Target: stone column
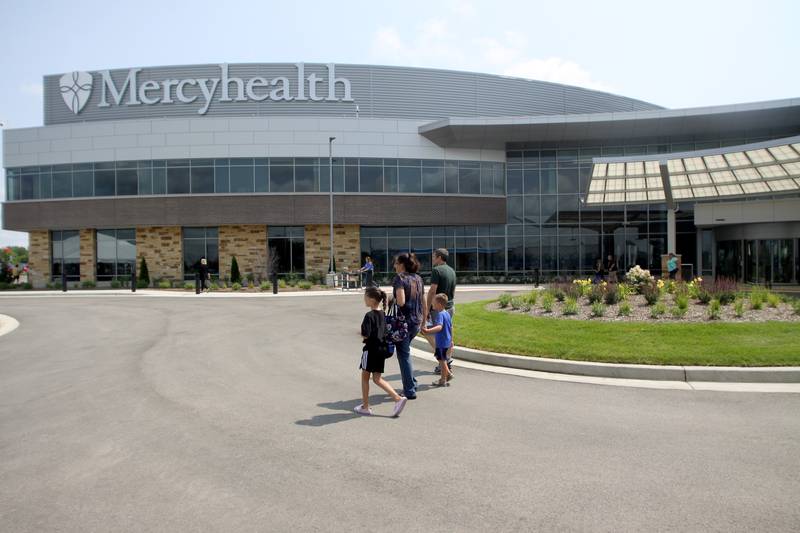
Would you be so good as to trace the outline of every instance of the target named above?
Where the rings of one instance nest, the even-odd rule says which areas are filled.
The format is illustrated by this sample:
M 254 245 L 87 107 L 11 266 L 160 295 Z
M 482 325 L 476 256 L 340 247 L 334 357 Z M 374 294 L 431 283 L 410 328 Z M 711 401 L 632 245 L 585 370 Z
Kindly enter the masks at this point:
M 148 268 L 151 283 L 157 280 L 164 279 L 172 281 L 183 280 L 182 234 L 180 226 L 161 226 L 159 227 L 139 227 L 136 230 L 137 274 L 139 270 L 141 258 L 145 258 Z
M 29 280 L 35 288 L 44 288 L 51 278 L 51 236 L 49 231 L 45 230 L 38 230 L 29 232 Z
M 360 226 L 351 224 L 334 224 L 334 248 L 335 266 L 338 273 L 344 270 L 354 270 L 360 267 L 361 254 L 360 245 Z M 330 241 L 329 225 L 305 225 L 305 264 L 306 274 L 312 273 L 319 273 L 323 274 L 329 272 Z
M 267 228 L 263 225 L 222 225 L 218 227 L 219 235 L 219 244 L 220 278 L 226 278 L 230 276 L 231 263 L 232 257 L 236 257 L 242 278 L 246 280 L 248 274 L 253 274 L 257 281 L 267 280 Z
M 94 229 L 81 229 L 79 234 L 80 244 L 80 281 L 96 281 L 96 233 Z

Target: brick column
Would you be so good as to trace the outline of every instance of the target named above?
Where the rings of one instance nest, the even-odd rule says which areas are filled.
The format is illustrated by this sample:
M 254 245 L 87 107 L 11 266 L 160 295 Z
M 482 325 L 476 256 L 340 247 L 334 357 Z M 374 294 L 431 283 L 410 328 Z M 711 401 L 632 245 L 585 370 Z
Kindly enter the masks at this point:
M 180 226 L 162 226 L 158 227 L 136 227 L 137 273 L 143 256 L 146 261 L 151 282 L 161 279 L 174 281 L 183 279 L 182 235 Z
M 218 227 L 219 235 L 219 244 L 220 278 L 229 278 L 232 256 L 236 257 L 242 278 L 246 280 L 247 274 L 252 273 L 257 280 L 266 280 L 267 262 L 267 227 L 262 225 L 222 225 Z
M 38 230 L 29 232 L 29 280 L 35 288 L 44 288 L 51 278 L 51 240 L 50 232 L 46 230 Z
M 80 244 L 80 278 L 81 282 L 86 281 L 96 281 L 96 233 L 94 229 L 81 229 L 79 234 Z
M 350 225 L 334 224 L 334 241 L 335 263 L 336 271 L 352 270 L 360 267 L 361 254 L 360 245 L 360 225 Z M 314 272 L 319 273 L 326 273 L 329 269 L 330 239 L 329 225 L 305 225 L 305 266 L 307 274 Z

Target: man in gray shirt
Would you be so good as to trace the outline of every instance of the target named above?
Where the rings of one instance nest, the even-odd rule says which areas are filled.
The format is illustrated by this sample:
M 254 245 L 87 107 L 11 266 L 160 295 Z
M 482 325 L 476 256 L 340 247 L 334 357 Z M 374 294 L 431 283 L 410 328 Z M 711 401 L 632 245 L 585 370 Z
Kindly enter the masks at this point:
M 439 293 L 444 293 L 448 298 L 446 310 L 452 318 L 455 312 L 454 297 L 456 285 L 456 275 L 454 270 L 447 263 L 449 256 L 448 250 L 444 248 L 434 250 L 432 259 L 433 265 L 431 281 L 430 287 L 427 295 L 424 313 L 424 323 L 427 322 L 428 314 L 437 312 L 432 309 L 434 296 Z M 435 339 L 433 334 L 425 337 L 434 349 L 435 347 Z M 448 353 L 448 366 L 452 369 L 452 344 Z M 441 369 L 437 366 L 434 372 L 439 373 Z

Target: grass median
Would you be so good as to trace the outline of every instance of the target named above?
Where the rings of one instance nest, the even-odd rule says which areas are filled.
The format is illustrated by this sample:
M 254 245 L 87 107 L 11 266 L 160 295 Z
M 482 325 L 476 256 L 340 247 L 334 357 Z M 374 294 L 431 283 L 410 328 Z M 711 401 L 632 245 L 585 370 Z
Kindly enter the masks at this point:
M 485 310 L 488 300 L 458 305 L 454 328 L 456 345 L 496 352 L 584 361 L 643 364 L 721 366 L 800 366 L 800 322 L 727 323 L 647 323 L 584 321 L 538 317 L 506 312 Z

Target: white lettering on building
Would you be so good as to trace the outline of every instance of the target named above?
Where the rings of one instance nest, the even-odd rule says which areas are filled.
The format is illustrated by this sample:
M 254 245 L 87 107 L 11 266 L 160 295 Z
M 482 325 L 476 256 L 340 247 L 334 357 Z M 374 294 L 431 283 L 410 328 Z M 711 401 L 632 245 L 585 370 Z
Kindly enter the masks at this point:
M 327 64 L 327 77 L 312 73 L 306 76 L 304 63 L 294 64 L 296 71 L 296 81 L 293 86 L 288 76 L 279 76 L 269 80 L 261 76 L 245 79 L 229 76 L 229 64 L 219 64 L 220 76 L 215 78 L 197 78 L 154 80 L 139 80 L 140 68 L 130 69 L 121 85 L 117 85 L 109 70 L 100 71 L 101 93 L 97 107 L 106 108 L 113 106 L 160 105 L 171 104 L 176 101 L 183 104 L 200 103 L 197 113 L 203 115 L 207 113 L 212 103 L 219 102 L 276 101 L 353 102 L 350 80 L 343 78 L 337 78 L 334 64 Z M 336 93 L 340 86 L 342 96 L 338 97 Z M 325 83 L 327 86 L 327 95 L 323 95 Z

